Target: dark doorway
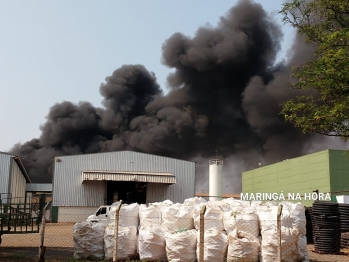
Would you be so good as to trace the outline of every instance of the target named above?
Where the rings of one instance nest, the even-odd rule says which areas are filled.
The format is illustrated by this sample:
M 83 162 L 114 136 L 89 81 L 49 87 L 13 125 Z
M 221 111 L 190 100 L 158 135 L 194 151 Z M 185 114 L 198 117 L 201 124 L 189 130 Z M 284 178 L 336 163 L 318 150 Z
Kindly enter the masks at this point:
M 134 203 L 145 204 L 146 202 L 146 183 L 137 182 L 121 181 L 107 181 L 107 203 L 105 204 L 109 205 L 120 200 L 124 201 L 122 202 L 127 204 Z

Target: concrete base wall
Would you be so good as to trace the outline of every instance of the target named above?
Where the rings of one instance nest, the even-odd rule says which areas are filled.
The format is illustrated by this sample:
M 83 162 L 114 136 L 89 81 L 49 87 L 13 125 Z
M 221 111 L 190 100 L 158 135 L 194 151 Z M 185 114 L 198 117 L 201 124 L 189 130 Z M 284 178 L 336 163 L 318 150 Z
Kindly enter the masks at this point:
M 81 222 L 86 220 L 88 216 L 95 212 L 99 207 L 99 206 L 95 207 L 58 207 L 58 222 Z

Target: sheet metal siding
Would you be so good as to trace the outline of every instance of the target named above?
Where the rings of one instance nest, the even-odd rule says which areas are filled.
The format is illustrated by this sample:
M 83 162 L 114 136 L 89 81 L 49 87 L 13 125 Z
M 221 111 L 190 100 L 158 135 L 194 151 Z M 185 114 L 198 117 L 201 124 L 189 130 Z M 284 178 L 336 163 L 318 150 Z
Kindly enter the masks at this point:
M 104 204 L 105 186 L 105 181 L 87 181 L 81 184 L 81 168 L 83 168 L 85 161 L 82 159 L 74 159 L 74 162 L 67 158 L 63 160 L 65 162 L 55 162 L 55 171 L 53 181 L 53 192 L 52 190 L 53 198 L 52 206 L 99 206 Z
M 12 203 L 23 203 L 25 200 L 26 184 L 26 180 L 21 170 L 17 164 L 14 160 L 15 159 L 11 159 L 12 163 L 10 178 L 11 176 L 10 181 L 11 185 L 10 186 L 10 192 L 12 196 Z
M 151 173 L 148 174 L 150 175 L 129 174 L 125 174 L 119 173 L 121 174 L 99 173 L 87 173 L 87 174 L 83 172 L 82 176 L 82 180 L 85 181 L 98 181 L 102 180 L 107 181 L 130 181 L 145 182 L 160 183 L 171 184 L 175 184 L 176 180 L 175 176 L 169 175 L 168 176 L 162 175 L 161 176 L 157 175 L 151 175 Z
M 0 152 L 0 193 L 9 193 L 9 184 L 10 166 L 12 158 L 10 155 L 1 154 Z
M 186 198 L 194 196 L 195 178 L 195 163 L 181 160 L 152 155 L 128 151 L 123 151 L 119 152 L 115 152 L 94 154 L 56 157 L 55 162 L 53 186 L 53 206 L 98 206 L 104 204 L 105 188 L 105 181 L 88 181 L 81 183 L 81 171 L 94 170 L 139 172 L 167 172 L 175 175 L 177 183 L 174 185 L 161 185 L 148 183 L 147 196 L 147 202 L 154 202 L 169 199 L 173 201 L 182 201 Z M 56 161 L 57 158 L 61 159 L 61 163 Z
M 147 183 L 147 203 L 162 201 L 168 199 L 174 202 L 183 202 L 187 198 L 194 197 L 195 193 L 195 163 L 190 162 L 182 163 L 177 163 L 174 161 L 168 161 L 167 165 L 171 173 L 175 174 L 177 183 L 169 186 L 161 184 Z M 167 160 L 172 160 L 171 158 Z
M 52 184 L 50 183 L 28 183 L 26 186 L 26 191 L 33 192 L 52 192 Z

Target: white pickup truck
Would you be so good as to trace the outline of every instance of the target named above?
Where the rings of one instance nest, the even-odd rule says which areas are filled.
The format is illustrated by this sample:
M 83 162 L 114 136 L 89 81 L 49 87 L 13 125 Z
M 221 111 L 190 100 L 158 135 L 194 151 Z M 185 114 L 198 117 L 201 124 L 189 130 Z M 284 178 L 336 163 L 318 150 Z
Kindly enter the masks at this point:
M 87 221 L 96 221 L 105 220 L 109 219 L 109 217 L 111 206 L 100 206 L 94 213 L 87 218 Z

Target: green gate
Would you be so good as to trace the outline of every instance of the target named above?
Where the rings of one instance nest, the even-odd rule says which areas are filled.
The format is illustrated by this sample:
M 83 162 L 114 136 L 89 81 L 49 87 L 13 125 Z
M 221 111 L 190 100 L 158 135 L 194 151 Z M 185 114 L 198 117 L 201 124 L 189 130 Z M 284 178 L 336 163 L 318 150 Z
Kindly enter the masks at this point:
M 0 245 L 1 243 L 1 236 L 4 234 L 17 234 L 34 233 L 38 233 L 41 220 L 41 212 L 37 213 L 33 210 L 32 206 L 32 202 L 30 197 L 11 197 L 11 194 L 6 194 L 0 193 Z

